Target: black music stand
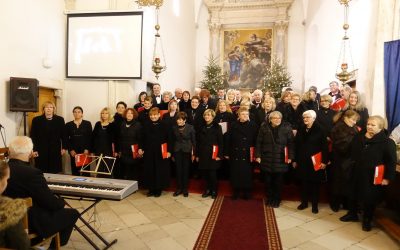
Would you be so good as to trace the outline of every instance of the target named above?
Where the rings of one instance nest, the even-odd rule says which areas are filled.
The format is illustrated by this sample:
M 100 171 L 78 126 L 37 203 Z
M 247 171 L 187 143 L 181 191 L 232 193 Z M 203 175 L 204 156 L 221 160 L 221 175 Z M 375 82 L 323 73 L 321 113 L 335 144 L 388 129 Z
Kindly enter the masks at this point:
M 67 205 L 72 208 L 72 207 L 65 199 L 74 200 L 80 200 L 93 202 L 90 206 L 84 209 L 80 214 L 79 218 L 88 229 L 99 239 L 105 244 L 104 250 L 109 248 L 117 242 L 117 239 L 115 239 L 110 242 L 109 242 L 97 232 L 97 230 L 91 226 L 89 222 L 85 220 L 82 216 L 101 201 L 103 199 L 99 198 L 88 198 L 82 197 L 78 198 L 69 196 L 59 195 L 63 197 Z M 96 250 L 100 250 L 102 248 L 100 248 L 91 240 L 87 234 L 76 225 L 74 225 L 74 227 Z

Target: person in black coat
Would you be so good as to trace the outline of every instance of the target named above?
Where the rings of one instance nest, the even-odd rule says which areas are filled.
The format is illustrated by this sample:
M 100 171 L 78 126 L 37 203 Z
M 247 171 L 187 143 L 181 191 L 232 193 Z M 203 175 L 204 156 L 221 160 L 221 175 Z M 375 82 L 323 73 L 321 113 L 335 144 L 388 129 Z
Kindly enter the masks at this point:
M 317 94 L 314 90 L 310 90 L 306 92 L 305 92 L 303 96 L 302 105 L 304 106 L 305 110 L 313 110 L 316 112 L 318 112 L 319 108 L 319 103 L 316 98 L 317 98 Z
M 215 110 L 216 106 L 217 106 L 217 102 L 213 99 L 212 99 L 210 95 L 210 91 L 206 89 L 202 89 L 199 94 L 199 95 L 201 99 L 200 105 L 204 110 L 209 109 Z
M 190 96 L 190 92 L 188 91 L 183 91 L 182 98 L 179 102 L 179 109 L 180 111 L 184 111 L 190 108 L 191 101 Z
M 148 122 L 150 122 L 149 113 L 151 109 L 153 106 L 153 101 L 152 97 L 148 96 L 149 97 L 146 97 L 144 101 L 144 105 L 142 110 L 138 112 L 139 114 L 138 120 L 142 125 Z
M 172 146 L 170 133 L 165 124 L 160 121 L 160 113 L 158 108 L 156 106 L 150 110 L 149 115 L 151 121 L 143 124 L 143 145 L 142 150 L 139 150 L 140 154 L 143 154 L 144 160 L 144 173 L 145 183 L 149 191 L 147 196 L 159 197 L 161 194 L 163 189 L 169 186 L 170 178 L 170 168 L 169 161 L 171 149 Z M 162 151 L 162 145 L 166 143 L 168 148 L 164 148 L 166 151 L 163 158 Z
M 325 168 L 328 161 L 328 147 L 326 138 L 322 130 L 315 121 L 316 117 L 316 113 L 312 110 L 307 110 L 303 114 L 304 125 L 299 128 L 295 140 L 295 159 L 292 164 L 296 168 L 298 177 L 301 182 L 301 204 L 296 208 L 299 210 L 303 210 L 308 207 L 308 201 L 311 200 L 312 204 L 312 213 L 318 213 L 318 207 L 320 184 L 321 182 L 326 180 L 326 175 Z M 319 165 L 317 159 L 314 164 L 312 157 L 319 153 L 321 154 L 320 165 L 320 169 L 316 170 L 313 165 Z
M 348 213 L 340 218 L 341 221 L 358 221 L 357 210 L 357 205 L 361 203 L 361 208 L 363 212 L 362 229 L 365 231 L 370 231 L 375 208 L 382 199 L 384 195 L 384 188 L 395 178 L 396 158 L 396 146 L 393 140 L 389 138 L 384 128 L 385 120 L 379 116 L 370 116 L 367 122 L 367 132 L 356 135 L 351 145 L 351 159 L 355 162 L 351 178 L 352 185 L 351 189 L 349 209 Z M 382 182 L 374 184 L 376 173 L 376 167 L 380 165 L 384 165 L 384 172 L 382 178 Z
M 216 112 L 216 116 L 214 119 L 215 122 L 219 123 L 222 129 L 223 135 L 224 144 L 226 144 L 227 136 L 229 131 L 232 124 L 236 119 L 236 115 L 232 113 L 232 112 L 226 100 L 219 100 L 217 105 Z M 221 167 L 218 169 L 217 174 L 218 179 L 229 179 L 229 173 L 230 173 L 228 160 L 223 158 L 222 160 L 221 158 Z
M 73 112 L 74 120 L 66 123 L 66 127 L 68 151 L 71 159 L 71 171 L 73 175 L 80 175 L 79 170 L 80 167 L 76 167 L 75 160 L 75 154 L 83 154 L 88 155 L 91 148 L 91 144 L 92 126 L 90 122 L 82 119 L 83 113 L 83 109 L 79 106 L 73 107 Z
M 143 91 L 142 93 L 141 91 L 138 97 L 138 103 L 137 103 L 134 105 L 134 109 L 138 112 L 140 112 L 144 107 L 144 101 L 147 96 L 147 92 Z
M 142 147 L 142 126 L 137 120 L 138 115 L 137 111 L 131 108 L 125 110 L 124 118 L 124 122 L 121 124 L 118 142 L 116 146 L 116 150 L 120 159 L 120 165 L 123 179 L 130 180 L 138 180 L 140 175 L 139 156 L 139 151 Z
M 257 137 L 255 158 L 261 164 L 261 168 L 265 173 L 265 179 L 267 194 L 267 205 L 275 208 L 279 207 L 281 200 L 281 193 L 283 182 L 283 174 L 288 171 L 288 166 L 294 158 L 294 141 L 291 127 L 288 123 L 282 122 L 282 114 L 278 111 L 273 111 L 269 116 L 267 121 L 262 124 Z
M 191 105 L 190 109 L 184 111 L 188 114 L 187 122 L 193 126 L 196 132 L 197 133 L 200 129 L 204 123 L 203 116 L 204 110 L 200 105 L 200 98 L 196 96 L 193 96 L 191 100 Z
M 29 223 L 29 227 L 35 232 L 44 238 L 48 237 L 58 232 L 60 233 L 60 242 L 62 246 L 67 244 L 75 224 L 80 214 L 76 209 L 68 208 L 64 208 L 65 204 L 64 200 L 55 196 L 49 188 L 41 170 L 30 166 L 29 161 L 33 147 L 31 139 L 25 136 L 18 136 L 12 140 L 9 146 L 10 154 L 9 167 L 10 165 L 10 178 L 4 195 L 14 198 L 21 198 L 32 197 L 33 207 L 28 211 Z
M 303 112 L 306 111 L 306 110 L 302 103 L 300 103 L 300 95 L 296 93 L 292 93 L 290 103 L 290 105 L 288 105 L 283 113 L 283 120 L 289 123 L 291 123 L 290 124 L 295 135 L 300 126 L 303 124 L 302 117 Z
M 348 196 L 350 187 L 349 172 L 350 171 L 348 163 L 350 159 L 350 146 L 354 137 L 358 132 L 358 131 L 355 125 L 359 117 L 358 113 L 349 109 L 348 111 L 339 114 L 340 116 L 332 130 L 330 137 L 332 141 L 331 165 L 329 173 L 331 177 L 330 188 L 331 193 L 330 196 L 330 206 L 332 211 L 336 212 L 340 209 L 340 205 L 343 204 L 343 207 L 347 207 Z
M 173 155 L 175 163 L 176 169 L 176 175 L 177 189 L 172 196 L 177 196 L 181 194 L 185 197 L 188 197 L 188 191 L 189 171 L 190 163 L 192 158 L 192 154 L 196 145 L 196 140 L 195 131 L 192 125 L 186 123 L 187 118 L 187 114 L 184 112 L 179 112 L 176 117 L 176 124 L 172 128 Z
M 31 132 L 30 134 L 34 145 L 35 166 L 47 173 L 58 173 L 62 172 L 62 156 L 65 152 L 67 148 L 67 139 L 65 131 L 65 125 L 64 118 L 56 115 L 55 114 L 56 106 L 51 102 L 45 102 L 43 106 L 43 115 L 35 117 L 32 121 Z
M 168 130 L 171 130 L 174 125 L 176 125 L 176 118 L 179 111 L 178 103 L 177 101 L 173 99 L 168 104 L 168 112 L 163 115 L 162 118 L 163 123 L 167 126 Z
M 268 121 L 268 119 L 267 119 L 270 113 L 274 111 L 276 107 L 275 100 L 273 97 L 266 97 L 263 102 L 260 109 L 257 109 L 256 114 L 255 121 L 258 126 L 261 126 L 262 123 L 266 121 Z
M 213 109 L 208 109 L 204 112 L 203 116 L 205 123 L 200 129 L 197 134 L 196 143 L 197 141 L 196 154 L 196 160 L 199 164 L 198 167 L 203 173 L 204 178 L 206 181 L 206 189 L 202 196 L 204 198 L 211 196 L 214 200 L 217 195 L 217 170 L 220 166 L 220 161 L 223 156 L 223 140 L 222 129 L 220 125 L 213 121 L 216 115 Z
M 252 178 L 253 170 L 251 163 L 253 150 L 254 150 L 255 141 L 257 134 L 257 126 L 254 122 L 249 120 L 249 110 L 245 108 L 240 108 L 238 111 L 239 120 L 232 123 L 229 130 L 226 135 L 226 139 L 224 142 L 225 158 L 229 160 L 230 172 L 230 179 L 233 190 L 232 199 L 237 200 L 241 192 L 243 192 L 243 199 L 249 199 L 251 192 L 253 182 Z
M 326 136 L 326 137 L 330 137 L 331 131 L 334 125 L 333 119 L 336 113 L 334 110 L 330 109 L 330 105 L 332 102 L 332 97 L 328 95 L 323 95 L 322 97 L 321 95 L 321 100 L 320 104 L 321 104 L 320 108 L 317 112 L 317 116 L 316 121 L 320 126 Z

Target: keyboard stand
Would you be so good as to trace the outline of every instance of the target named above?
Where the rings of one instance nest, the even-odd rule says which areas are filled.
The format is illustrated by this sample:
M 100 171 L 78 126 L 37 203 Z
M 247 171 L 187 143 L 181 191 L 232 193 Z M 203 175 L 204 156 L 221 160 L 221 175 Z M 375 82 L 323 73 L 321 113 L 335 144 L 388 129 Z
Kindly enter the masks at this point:
M 61 195 L 61 197 L 65 199 L 65 203 L 70 207 L 72 208 L 72 206 L 66 201 L 67 199 L 72 200 L 80 200 L 93 202 L 92 204 L 81 212 L 79 218 L 90 231 L 94 233 L 105 245 L 104 250 L 109 248 L 117 242 L 117 239 L 115 239 L 110 242 L 109 242 L 97 232 L 97 230 L 92 227 L 89 223 L 89 222 L 84 219 L 83 216 L 88 211 L 99 203 L 102 199 L 100 198 L 88 198 L 80 197 L 80 198 Z M 81 230 L 78 226 L 74 225 L 74 227 L 96 250 L 100 250 L 101 248 L 96 245 L 83 230 Z

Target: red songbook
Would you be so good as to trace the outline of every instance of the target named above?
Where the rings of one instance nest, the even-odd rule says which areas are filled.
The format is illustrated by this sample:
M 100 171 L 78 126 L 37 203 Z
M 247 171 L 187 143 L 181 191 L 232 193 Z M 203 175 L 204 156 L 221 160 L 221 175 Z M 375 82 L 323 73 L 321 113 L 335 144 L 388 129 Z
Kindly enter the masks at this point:
M 165 114 L 169 112 L 168 110 L 162 110 L 158 111 L 160 112 L 160 119 L 162 119 L 164 115 Z
M 82 154 L 76 154 L 75 157 L 75 163 L 76 167 L 81 167 L 90 163 L 90 157 L 88 155 Z
M 335 111 L 339 111 L 343 109 L 346 104 L 346 100 L 341 98 L 337 99 L 334 103 L 331 104 L 330 108 Z
M 212 150 L 212 159 L 215 160 L 218 156 L 218 145 L 213 145 Z
M 133 144 L 135 145 L 131 145 L 133 159 L 135 159 L 139 157 L 139 152 L 138 154 L 139 146 L 138 144 Z
M 287 164 L 288 164 L 289 156 L 288 148 L 286 145 L 284 149 L 284 153 L 285 161 L 283 161 Z
M 379 165 L 375 167 L 374 182 L 373 184 L 376 185 L 381 185 L 383 180 L 384 174 L 384 165 Z
M 250 162 L 254 162 L 255 160 L 255 147 L 250 147 Z
M 315 154 L 311 157 L 313 164 L 315 172 L 316 171 L 317 171 L 321 169 L 322 161 L 322 152 L 318 152 L 320 153 Z
M 168 152 L 167 143 L 163 143 L 162 145 L 161 143 L 161 150 L 162 158 L 164 159 L 168 158 Z

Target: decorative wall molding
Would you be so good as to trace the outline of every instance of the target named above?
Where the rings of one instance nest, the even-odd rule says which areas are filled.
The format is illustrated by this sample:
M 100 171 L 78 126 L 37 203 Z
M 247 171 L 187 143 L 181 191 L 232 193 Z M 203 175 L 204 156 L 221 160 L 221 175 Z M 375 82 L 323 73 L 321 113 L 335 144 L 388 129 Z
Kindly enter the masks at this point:
M 220 34 L 223 29 L 248 28 L 254 28 L 258 27 L 273 28 L 276 41 L 274 50 L 276 55 L 282 62 L 286 61 L 287 35 L 287 29 L 289 21 L 288 11 L 294 0 L 204 0 L 204 3 L 208 9 L 210 17 L 208 23 L 210 31 L 210 53 L 217 57 L 220 56 L 220 50 L 221 42 Z

